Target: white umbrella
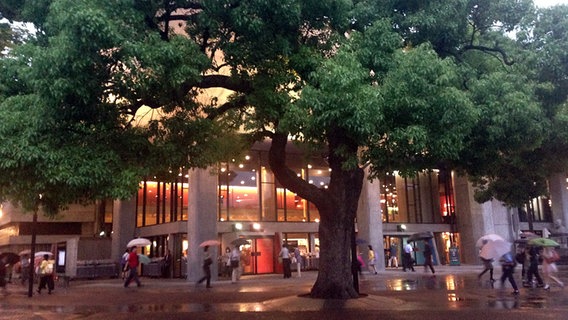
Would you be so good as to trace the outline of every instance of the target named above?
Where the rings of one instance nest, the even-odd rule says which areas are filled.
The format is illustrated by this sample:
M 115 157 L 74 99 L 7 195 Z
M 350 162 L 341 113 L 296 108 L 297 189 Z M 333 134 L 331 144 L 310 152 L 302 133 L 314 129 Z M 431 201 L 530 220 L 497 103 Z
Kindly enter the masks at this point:
M 199 245 L 199 247 L 212 246 L 216 246 L 220 244 L 221 243 L 217 240 L 207 240 L 203 242 Z
M 487 234 L 478 239 L 476 243 L 476 247 L 481 248 L 487 243 L 494 241 L 506 241 L 504 238 L 499 235 L 495 234 Z
M 53 256 L 53 253 L 52 252 L 42 251 L 38 251 L 40 252 L 36 252 L 35 255 L 36 259 L 38 257 L 43 257 L 44 255 Z
M 127 246 L 128 248 L 140 246 L 146 246 L 151 245 L 151 241 L 145 238 L 136 238 L 132 240 L 127 244 Z
M 482 247 L 480 251 L 479 256 L 487 260 L 498 259 L 505 254 L 511 251 L 511 244 L 507 241 L 500 239 L 497 240 L 489 241 L 485 243 Z

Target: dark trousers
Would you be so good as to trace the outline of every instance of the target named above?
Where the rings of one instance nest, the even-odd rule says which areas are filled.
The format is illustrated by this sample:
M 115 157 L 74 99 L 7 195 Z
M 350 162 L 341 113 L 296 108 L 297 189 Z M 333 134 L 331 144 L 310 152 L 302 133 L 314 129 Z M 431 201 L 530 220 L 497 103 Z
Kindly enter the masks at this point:
M 38 292 L 41 292 L 42 289 L 48 289 L 48 293 L 51 293 L 52 290 L 54 290 L 54 284 L 53 275 L 42 275 L 40 278 L 40 280 L 38 288 Z
M 502 288 L 504 287 L 504 283 L 506 279 L 508 279 L 514 290 L 518 290 L 518 288 L 513 276 L 514 271 L 514 267 L 510 266 L 503 266 L 502 272 L 503 272 L 501 277 L 500 279 Z
M 432 273 L 433 273 L 434 275 L 435 271 L 433 267 L 432 257 L 427 257 L 425 258 L 425 262 L 424 267 L 426 272 L 427 271 L 427 267 L 429 267 Z
M 478 275 L 478 278 L 481 278 L 483 274 L 484 274 L 489 271 L 490 273 L 490 280 L 493 280 L 493 268 L 490 268 L 486 266 L 484 270 Z
M 535 276 L 537 281 L 540 286 L 544 285 L 543 281 L 538 271 L 538 261 L 537 263 L 533 263 L 531 262 L 528 269 L 527 274 L 527 280 L 530 285 L 532 283 L 533 275 Z
M 284 278 L 291 278 L 291 259 L 287 258 L 283 258 L 282 260 L 283 264 L 284 274 Z
M 137 273 L 137 269 L 136 267 L 134 268 L 130 268 L 128 277 L 127 278 L 124 284 L 124 287 L 128 287 L 129 283 L 134 280 L 137 284 L 137 286 L 141 286 L 140 279 L 139 281 Z
M 411 254 L 404 252 L 402 258 L 403 256 L 403 271 L 406 271 L 406 269 L 410 269 L 414 272 L 413 261 Z
M 204 275 L 198 282 L 199 284 L 203 282 L 204 281 L 206 281 L 206 287 L 210 287 L 211 273 L 210 267 L 209 265 L 207 266 L 203 266 L 203 269 Z

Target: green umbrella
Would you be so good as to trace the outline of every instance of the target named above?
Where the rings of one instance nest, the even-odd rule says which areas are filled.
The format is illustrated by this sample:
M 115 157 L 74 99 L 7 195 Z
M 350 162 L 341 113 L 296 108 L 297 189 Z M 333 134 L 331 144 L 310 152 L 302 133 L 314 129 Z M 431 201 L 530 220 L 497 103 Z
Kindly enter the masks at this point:
M 551 239 L 539 237 L 540 238 L 534 238 L 529 240 L 528 243 L 529 245 L 543 247 L 558 247 L 559 245 L 560 244 Z
M 148 256 L 141 254 L 138 255 L 139 258 L 139 262 L 142 264 L 149 264 L 151 263 L 151 259 Z

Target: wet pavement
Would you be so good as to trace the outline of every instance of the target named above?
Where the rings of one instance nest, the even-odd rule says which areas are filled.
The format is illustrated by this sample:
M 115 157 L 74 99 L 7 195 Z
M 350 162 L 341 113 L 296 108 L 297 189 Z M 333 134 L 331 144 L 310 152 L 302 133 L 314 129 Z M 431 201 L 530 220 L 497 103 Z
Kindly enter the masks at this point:
M 488 280 L 488 274 L 481 282 L 477 280 L 477 273 L 481 271 L 481 266 L 463 266 L 438 266 L 436 276 L 423 272 L 422 267 L 416 268 L 416 272 L 404 272 L 400 269 L 391 269 L 381 272 L 377 275 L 365 273 L 360 280 L 361 298 L 346 300 L 323 300 L 303 297 L 310 290 L 317 276 L 317 272 L 303 272 L 301 278 L 282 279 L 280 275 L 245 276 L 236 284 L 231 284 L 229 280 L 221 280 L 212 283 L 213 288 L 209 289 L 181 279 L 158 279 L 142 278 L 143 287 L 123 288 L 121 279 L 83 280 L 71 281 L 69 287 L 63 287 L 63 283 L 58 283 L 52 295 L 35 293 L 31 298 L 27 296 L 27 288 L 16 284 L 8 284 L 8 295 L 0 298 L 0 319 L 56 319 L 60 320 L 77 319 L 241 319 L 316 319 L 320 320 L 345 319 L 485 319 L 568 319 L 568 288 L 564 289 L 554 285 L 549 291 L 538 288 L 522 288 L 519 296 L 511 295 L 512 290 L 508 282 L 505 289 L 500 288 L 499 280 L 492 285 Z M 560 278 L 568 284 L 568 266 L 560 266 Z M 495 277 L 501 276 L 500 268 L 495 268 Z M 516 279 L 520 277 L 520 270 L 516 270 Z

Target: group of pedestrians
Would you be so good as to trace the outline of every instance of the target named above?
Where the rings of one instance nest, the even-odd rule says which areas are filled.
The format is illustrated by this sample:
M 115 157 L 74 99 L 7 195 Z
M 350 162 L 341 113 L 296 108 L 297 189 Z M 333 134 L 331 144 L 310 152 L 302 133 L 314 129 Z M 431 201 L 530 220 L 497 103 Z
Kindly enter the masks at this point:
M 564 283 L 555 275 L 558 270 L 555 262 L 560 259 L 558 254 L 553 247 L 547 247 L 543 248 L 536 246 L 527 246 L 520 249 L 514 257 L 510 251 L 501 256 L 499 260 L 502 270 L 502 274 L 500 280 L 501 288 L 505 288 L 505 281 L 509 282 L 513 289 L 512 294 L 519 295 L 519 288 L 514 277 L 514 272 L 517 264 L 521 264 L 521 275 L 523 287 L 529 287 L 527 288 L 537 287 L 549 290 L 551 280 L 555 282 L 563 289 Z M 477 276 L 480 281 L 485 273 L 489 272 L 491 284 L 495 283 L 493 266 L 494 260 L 480 257 L 483 263 L 484 268 L 482 272 Z M 539 267 L 542 260 L 542 270 L 544 277 L 540 276 Z

